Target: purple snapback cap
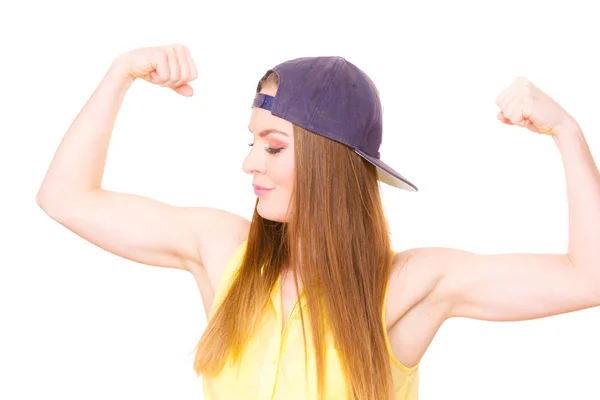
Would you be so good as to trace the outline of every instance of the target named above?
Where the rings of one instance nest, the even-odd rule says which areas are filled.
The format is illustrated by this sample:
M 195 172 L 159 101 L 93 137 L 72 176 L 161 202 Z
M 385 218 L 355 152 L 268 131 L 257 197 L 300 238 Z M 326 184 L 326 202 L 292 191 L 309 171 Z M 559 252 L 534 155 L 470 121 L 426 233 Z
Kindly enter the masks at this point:
M 415 192 L 419 189 L 415 185 L 381 160 L 379 150 L 382 140 L 382 110 L 378 91 L 371 79 L 355 65 L 338 56 L 330 57 L 303 57 L 281 63 L 266 72 L 263 79 L 271 72 L 277 73 L 279 83 L 275 97 L 257 92 L 252 106 L 269 110 L 273 115 L 291 122 L 317 134 L 346 145 L 366 160 L 377 167 L 378 180 L 391 186 Z

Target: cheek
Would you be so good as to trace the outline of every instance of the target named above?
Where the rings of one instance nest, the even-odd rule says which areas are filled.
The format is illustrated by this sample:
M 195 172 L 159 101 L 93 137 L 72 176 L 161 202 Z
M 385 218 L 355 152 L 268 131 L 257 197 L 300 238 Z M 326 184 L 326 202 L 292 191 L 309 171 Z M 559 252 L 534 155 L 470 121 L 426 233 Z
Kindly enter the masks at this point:
M 284 170 L 283 170 L 285 182 L 286 187 L 290 188 L 293 186 L 294 174 L 294 167 L 293 163 L 288 164 L 290 165 L 285 166 Z
M 281 157 L 269 166 L 269 175 L 271 175 L 271 179 L 279 186 L 287 188 L 291 188 L 293 186 L 294 172 L 294 167 L 293 158 Z

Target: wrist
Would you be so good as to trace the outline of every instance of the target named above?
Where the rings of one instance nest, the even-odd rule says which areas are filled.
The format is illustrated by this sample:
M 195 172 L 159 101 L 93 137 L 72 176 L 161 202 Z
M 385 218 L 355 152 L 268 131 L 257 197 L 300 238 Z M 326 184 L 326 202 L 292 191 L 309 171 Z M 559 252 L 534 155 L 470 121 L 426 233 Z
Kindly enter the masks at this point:
M 112 63 L 107 71 L 105 79 L 109 80 L 124 86 L 128 87 L 137 79 L 129 73 L 129 68 L 127 64 L 123 58 L 119 55 Z
M 578 154 L 581 150 L 587 146 L 582 130 L 574 120 L 573 123 L 568 125 L 563 126 L 556 130 L 553 136 L 554 142 L 563 157 L 574 152 Z
M 582 130 L 578 123 L 573 118 L 569 118 L 569 119 L 559 126 L 553 129 L 553 138 L 558 141 L 573 137 L 582 135 Z

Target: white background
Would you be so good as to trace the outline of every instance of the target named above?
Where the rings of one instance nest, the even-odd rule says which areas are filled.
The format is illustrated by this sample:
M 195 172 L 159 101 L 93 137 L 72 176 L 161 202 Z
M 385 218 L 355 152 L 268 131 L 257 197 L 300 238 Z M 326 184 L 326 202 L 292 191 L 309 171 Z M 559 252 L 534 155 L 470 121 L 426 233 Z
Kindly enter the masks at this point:
M 17 2 L 0 10 L 0 70 L 2 78 L 0 122 L 1 203 L 0 214 L 0 399 L 201 399 L 201 380 L 192 372 L 193 350 L 206 324 L 201 298 L 192 276 L 184 271 L 145 266 L 119 258 L 93 246 L 49 218 L 37 206 L 34 197 L 63 134 L 100 81 L 114 57 L 133 48 L 179 42 L 189 46 L 201 76 L 192 84 L 198 94 L 191 99 L 144 82 L 136 82 L 128 93 L 118 118 L 108 157 L 103 186 L 108 189 L 144 195 L 173 204 L 215 206 L 250 218 L 255 199 L 250 178 L 240 169 L 251 137 L 247 129 L 256 83 L 268 68 L 288 59 L 305 56 L 340 55 L 362 68 L 378 85 L 384 108 L 383 159 L 414 182 L 421 190 L 415 194 L 382 186 L 395 251 L 417 246 L 449 246 L 485 253 L 526 252 L 559 253 L 566 251 L 568 215 L 562 161 L 552 139 L 517 127 L 504 126 L 497 119 L 496 96 L 518 76 L 524 76 L 560 102 L 580 123 L 594 155 L 600 156 L 598 19 L 593 2 L 504 1 L 500 2 L 434 1 L 405 2 L 259 1 L 195 1 L 148 2 Z M 505 323 L 455 319 L 444 324 L 421 363 L 420 399 L 599 399 L 600 389 L 596 384 L 600 354 L 600 309 L 596 308 L 532 321 Z

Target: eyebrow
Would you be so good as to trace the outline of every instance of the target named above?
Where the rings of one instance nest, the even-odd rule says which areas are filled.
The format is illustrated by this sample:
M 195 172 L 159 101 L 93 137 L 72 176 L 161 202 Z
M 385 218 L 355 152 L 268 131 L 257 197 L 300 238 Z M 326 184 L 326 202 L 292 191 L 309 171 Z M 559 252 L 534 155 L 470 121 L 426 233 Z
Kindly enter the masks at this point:
M 278 130 L 272 129 L 265 129 L 258 134 L 259 137 L 263 137 L 271 133 L 278 133 L 287 136 L 291 136 L 286 133 Z M 250 129 L 250 127 L 248 127 L 248 128 L 251 134 L 252 132 Z

